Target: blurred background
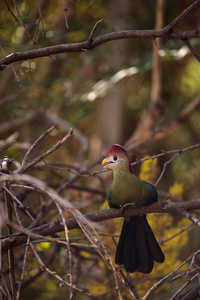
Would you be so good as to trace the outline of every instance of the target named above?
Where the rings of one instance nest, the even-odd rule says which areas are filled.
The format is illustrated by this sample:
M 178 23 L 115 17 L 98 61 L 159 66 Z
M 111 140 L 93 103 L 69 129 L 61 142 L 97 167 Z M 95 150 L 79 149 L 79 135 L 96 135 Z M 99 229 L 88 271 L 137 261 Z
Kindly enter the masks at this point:
M 137 38 L 119 40 L 106 43 L 92 50 L 78 53 L 63 53 L 52 56 L 18 62 L 0 72 L 0 135 L 1 145 L 15 138 L 17 142 L 1 154 L 21 163 L 24 155 L 34 141 L 53 124 L 57 128 L 40 145 L 34 152 L 34 157 L 42 153 L 49 147 L 53 145 L 73 127 L 75 136 L 47 159 L 53 162 L 75 165 L 77 171 L 93 163 L 90 171 L 102 170 L 99 159 L 103 157 L 114 142 L 125 145 L 127 149 L 132 149 L 130 156 L 133 161 L 158 154 L 162 151 L 179 150 L 200 143 L 200 105 L 199 92 L 200 64 L 182 40 L 173 39 L 161 39 L 157 40 Z M 115 31 L 157 29 L 166 26 L 194 1 L 185 0 L 163 1 L 134 0 L 58 1 L 31 0 L 19 2 L 2 1 L 0 13 L 0 28 L 1 58 L 14 52 L 20 52 L 60 44 L 78 43 L 86 40 L 97 21 L 103 19 L 94 33 L 94 37 Z M 170 193 L 178 199 L 191 200 L 199 197 L 200 163 L 200 150 L 198 146 L 194 151 L 186 151 L 171 162 L 167 167 L 157 187 L 162 199 Z M 154 279 L 169 272 L 189 255 L 198 249 L 200 242 L 198 229 L 193 228 L 165 245 L 163 249 L 168 259 L 165 265 L 158 266 L 152 274 Z M 149 217 L 158 239 L 165 240 L 189 224 L 187 220 L 168 215 Z M 172 152 L 162 156 L 134 166 L 134 173 L 144 179 L 155 183 L 161 174 L 164 164 L 172 158 Z M 98 273 L 102 266 L 93 260 L 93 270 L 97 271 L 88 281 L 84 278 L 82 285 L 92 291 L 95 300 L 107 294 L 108 299 L 115 299 L 108 293 L 110 286 L 109 280 L 103 278 L 104 271 Z M 73 188 L 73 191 L 64 190 L 62 194 L 72 201 L 91 199 L 90 205 L 84 205 L 83 213 L 107 207 L 103 197 L 97 202 L 93 201 L 93 194 Z M 199 6 L 183 19 L 173 30 L 193 30 L 200 29 Z M 45 285 L 45 292 L 38 281 L 27 290 L 28 294 L 33 288 L 39 299 L 61 299 L 59 293 L 50 298 L 49 294 L 56 287 L 49 283 Z M 95 177 L 84 179 L 80 177 L 78 183 L 105 190 L 110 184 L 110 172 L 105 179 L 103 187 Z M 143 274 L 135 276 L 139 295 L 144 294 L 152 284 Z M 169 299 L 170 295 L 177 287 L 172 284 L 169 292 L 169 286 L 161 290 L 159 295 L 151 299 Z M 108 231 L 114 233 L 120 230 L 119 220 L 105 223 Z M 35 175 L 47 182 L 53 181 L 54 175 L 36 170 Z M 195 52 L 200 53 L 200 39 L 191 39 L 190 42 Z M 71 178 L 72 174 L 65 172 L 60 180 Z M 80 294 L 77 299 L 87 299 L 86 295 Z M 103 241 L 108 248 L 112 241 Z M 109 253 L 114 253 L 115 246 L 113 244 Z M 124 299 L 130 299 L 124 290 Z M 86 253 L 85 262 L 91 254 Z M 67 9 L 65 15 L 64 5 Z

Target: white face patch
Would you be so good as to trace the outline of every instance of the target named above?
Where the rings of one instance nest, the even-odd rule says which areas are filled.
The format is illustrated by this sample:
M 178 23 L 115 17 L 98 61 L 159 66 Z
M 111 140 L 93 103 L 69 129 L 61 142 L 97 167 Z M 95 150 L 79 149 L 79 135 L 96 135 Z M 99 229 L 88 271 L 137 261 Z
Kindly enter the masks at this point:
M 123 158 L 115 156 L 111 156 L 107 158 L 106 159 L 107 163 L 106 167 L 108 167 L 114 170 L 116 169 L 120 169 L 120 166 L 124 165 L 125 162 Z

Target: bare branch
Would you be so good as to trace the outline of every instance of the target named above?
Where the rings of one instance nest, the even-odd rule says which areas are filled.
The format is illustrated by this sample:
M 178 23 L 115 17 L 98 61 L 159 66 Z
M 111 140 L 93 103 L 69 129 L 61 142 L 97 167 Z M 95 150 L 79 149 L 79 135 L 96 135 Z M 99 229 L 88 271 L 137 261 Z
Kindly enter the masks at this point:
M 82 216 L 89 221 L 96 222 L 122 217 L 127 217 L 135 215 L 141 215 L 149 213 L 179 213 L 180 210 L 190 211 L 200 209 L 200 199 L 195 200 L 169 203 L 158 202 L 149 206 L 144 207 L 137 209 L 130 208 L 124 211 L 123 215 L 121 209 L 107 209 L 93 212 Z M 62 223 L 57 221 L 35 228 L 31 230 L 32 233 L 39 234 L 45 236 L 59 232 L 63 231 L 64 227 Z M 13 239 L 7 238 L 3 239 L 2 244 L 2 252 L 9 248 L 17 246 L 23 244 L 26 240 L 26 236 L 22 234 L 12 238 Z M 81 227 L 75 218 L 66 219 L 66 223 L 68 230 L 69 230 Z M 65 202 L 60 202 L 65 205 Z
M 43 116 L 45 119 L 56 127 L 58 127 L 63 130 L 65 131 L 70 129 L 72 127 L 70 123 L 63 119 L 62 119 L 55 115 L 47 111 L 45 112 L 44 112 Z M 80 151 L 79 156 L 77 160 L 80 161 L 82 161 L 81 160 L 87 151 L 89 142 L 88 143 L 88 138 L 79 130 L 75 128 L 73 128 L 73 132 L 75 137 L 79 139 L 82 145 Z
M 97 21 L 90 34 L 88 38 L 88 43 L 91 44 L 92 42 L 94 33 L 98 26 L 103 20 L 102 18 L 101 20 Z
M 162 278 L 151 287 L 144 297 L 142 297 L 142 300 L 145 300 L 152 299 L 152 295 L 156 290 L 156 289 L 164 284 L 164 283 L 169 282 L 169 281 L 177 271 L 181 268 L 188 262 L 198 253 L 199 253 L 199 250 L 197 251 L 193 254 L 190 256 L 177 267 L 170 273 L 165 276 Z
M 164 240 L 159 241 L 159 244 L 164 244 L 164 243 L 169 241 L 170 240 L 171 240 L 179 235 L 183 232 L 187 230 L 193 226 L 193 224 L 190 224 L 188 225 L 184 228 L 172 236 Z
M 160 175 L 155 184 L 156 187 L 157 185 L 160 181 L 162 177 L 163 176 L 165 171 L 168 164 L 170 163 L 181 154 L 179 153 L 178 153 L 175 155 L 169 160 L 164 163 L 164 166 L 162 171 Z
M 39 17 L 38 22 L 36 26 L 35 32 L 33 38 L 33 44 L 36 44 L 36 40 L 37 34 L 39 27 L 40 21 L 41 21 Z
M 63 8 L 65 21 L 66 28 L 69 29 L 69 26 L 67 16 L 68 9 L 65 5 L 62 0 L 60 0 L 61 4 Z
M 13 249 L 8 249 L 8 255 L 9 267 L 9 271 L 11 287 L 12 295 L 12 299 L 15 299 L 16 295 L 16 286 L 15 269 L 14 254 Z M 6 192 L 3 194 L 5 195 L 5 199 L 7 211 L 7 219 L 9 223 L 12 223 L 13 218 L 12 213 L 12 203 L 10 195 Z M 12 227 L 8 224 L 7 226 L 8 230 L 8 234 L 10 237 L 13 233 Z
M 132 166 L 138 163 L 138 162 L 142 162 L 150 159 L 154 159 L 160 157 L 171 154 L 180 154 L 180 155 L 188 151 L 193 151 L 197 148 L 200 147 L 200 143 L 197 143 L 197 144 L 190 146 L 187 147 L 182 149 L 178 149 L 166 151 L 162 150 L 162 152 L 152 156 L 141 159 L 137 159 L 136 162 L 134 162 L 131 164 Z M 134 151 L 135 149 L 135 147 L 130 149 L 129 148 L 128 152 L 130 151 Z
M 9 290 L 8 285 L 5 279 L 2 270 L 0 273 L 1 278 L 2 286 L 0 286 L 0 290 L 2 291 L 3 296 L 7 297 L 6 298 L 6 299 L 11 300 L 13 300 L 13 298 L 12 298 Z
M 55 145 L 41 155 L 35 158 L 32 162 L 24 164 L 18 172 L 18 174 L 22 174 L 23 173 L 28 169 L 30 168 L 43 159 L 55 151 L 60 147 L 68 140 L 73 137 L 73 130 L 71 129 L 69 133 L 62 139 L 58 141 Z M 37 140 L 36 144 L 37 144 L 39 139 L 39 141 L 45 137 L 49 132 L 47 130 L 46 134 L 45 132 L 43 137 L 43 135 Z M 48 130 L 52 131 L 53 129 L 53 127 Z M 33 147 L 35 147 L 34 145 Z
M 34 220 L 34 218 L 29 211 L 17 198 L 12 192 L 11 190 L 6 187 L 2 188 L 4 189 L 6 193 L 8 193 L 12 200 L 16 202 L 21 209 L 24 210 L 31 220 Z
M 94 265 L 99 264 L 99 274 L 113 274 L 111 289 L 115 288 L 116 297 L 122 299 L 119 280 L 125 285 L 132 298 L 138 298 L 134 285 L 128 274 L 124 275 L 122 269 L 116 269 L 107 249 L 109 239 L 117 235 L 99 232 L 105 226 L 96 224 L 105 220 L 154 213 L 170 213 L 190 220 L 191 224 L 181 230 L 177 229 L 175 234 L 160 243 L 164 243 L 180 234 L 195 224 L 200 229 L 199 211 L 200 207 L 200 199 L 183 201 L 158 190 L 159 198 L 166 199 L 152 205 L 136 209 L 132 206 L 128 206 L 121 209 L 111 209 L 96 211 L 82 215 L 79 210 L 86 212 L 94 210 L 88 207 L 103 202 L 106 194 L 106 181 L 110 173 L 98 175 L 108 170 L 94 169 L 99 164 L 100 159 L 91 164 L 84 161 L 89 148 L 89 142 L 86 136 L 76 128 L 74 133 L 79 142 L 76 148 L 76 162 L 69 164 L 63 162 L 44 162 L 45 158 L 55 151 L 66 141 L 71 138 L 73 134 L 70 123 L 43 109 L 38 109 L 36 105 L 24 98 L 9 97 L 0 99 L 0 107 L 4 110 L 7 104 L 17 100 L 22 101 L 31 113 L 25 113 L 22 118 L 7 120 L 1 125 L 0 134 L 5 134 L 10 131 L 29 123 L 36 118 L 42 119 L 48 127 L 53 126 L 43 133 L 32 145 L 28 144 L 22 163 L 14 161 L 15 170 L 2 168 L 5 164 L 3 160 L 0 178 L 0 208 L 1 212 L 0 219 L 0 298 L 19 300 L 22 287 L 31 283 L 44 272 L 52 276 L 59 281 L 60 285 L 67 285 L 70 300 L 76 297 L 76 291 L 85 292 L 81 287 L 79 290 L 80 278 Z M 130 155 L 144 154 L 140 149 L 154 141 L 167 137 L 200 106 L 200 95 L 194 99 L 172 119 L 163 123 L 159 122 L 164 112 L 162 104 L 162 77 L 159 50 L 162 39 L 181 40 L 188 48 L 193 56 L 200 62 L 200 57 L 191 44 L 190 38 L 200 38 L 200 30 L 194 30 L 174 31 L 175 27 L 200 5 L 200 0 L 193 0 L 191 5 L 169 24 L 164 28 L 164 0 L 157 0 L 157 24 L 155 30 L 124 30 L 96 36 L 96 30 L 102 20 L 98 21 L 93 27 L 85 41 L 79 43 L 63 44 L 36 49 L 28 51 L 24 51 L 7 55 L 2 47 L 5 57 L 0 60 L 0 71 L 10 65 L 18 82 L 19 79 L 12 64 L 24 60 L 50 56 L 61 53 L 81 52 L 94 49 L 109 42 L 125 39 L 145 38 L 150 39 L 155 43 L 154 52 L 153 77 L 154 81 L 149 109 L 145 117 L 139 120 L 148 118 L 146 123 L 138 122 L 135 133 L 129 141 Z M 193 254 L 171 273 L 162 278 L 160 274 L 157 278 L 143 279 L 157 281 L 143 299 L 151 299 L 154 293 L 158 287 L 176 280 L 185 280 L 180 289 L 180 285 L 173 297 L 189 297 L 196 288 L 195 281 L 199 273 L 198 260 L 199 251 L 197 257 Z M 24 27 L 23 41 L 27 42 L 27 35 L 34 45 L 41 26 L 44 37 L 44 26 L 42 12 L 44 7 L 44 13 L 48 15 L 48 8 L 44 0 L 36 0 L 33 21 L 28 25 L 24 24 L 22 15 L 17 0 L 12 0 L 15 7 L 12 13 L 7 0 L 4 0 L 9 12 L 8 14 Z M 143 159 L 137 159 L 132 165 L 137 164 L 149 159 L 160 158 L 158 162 L 163 164 L 155 185 L 162 180 L 168 166 L 175 159 L 187 151 L 191 151 L 199 147 L 200 143 L 186 148 L 164 151 Z M 34 149 L 41 146 L 41 142 L 55 127 L 65 131 L 64 137 L 46 151 L 42 151 L 31 161 Z M 60 20 L 68 26 L 68 1 L 60 0 L 61 16 L 64 10 L 64 17 Z M 29 253 L 38 263 L 38 268 L 32 275 L 25 272 L 29 267 Z M 0 152 L 13 145 L 18 136 L 16 132 L 16 137 L 0 141 Z M 70 229 L 80 228 L 82 242 L 68 236 Z M 43 260 L 40 254 L 40 242 L 48 242 L 44 251 L 47 258 Z M 56 262 L 62 263 L 64 258 L 67 267 L 62 270 L 57 267 Z M 4 263 L 4 255 L 7 251 L 10 263 Z M 21 212 L 26 214 L 30 217 L 23 220 Z M 5 237 L 3 228 L 7 226 L 8 232 Z M 35 177 L 24 173 L 31 170 Z M 190 189 L 197 186 L 198 177 Z M 104 262 L 105 270 L 99 262 L 99 258 Z M 29 34 L 35 27 L 34 37 Z M 190 281 L 193 285 L 192 289 L 188 288 Z M 62 258 L 58 257 L 57 252 L 62 253 Z M 88 260 L 92 265 L 82 263 Z M 27 203 L 30 203 L 31 210 L 27 207 Z M 179 269 L 183 266 L 185 268 L 183 272 Z M 15 246 L 22 246 L 16 251 Z M 7 204 L 7 215 L 4 211 Z M 185 198 L 189 194 L 186 189 Z M 84 251 L 91 255 L 83 255 Z M 20 282 L 16 286 L 16 278 Z M 97 179 L 100 184 L 95 186 Z M 10 281 L 5 277 L 10 275 Z M 52 269 L 51 263 L 55 264 Z
M 48 57 L 57 54 L 62 53 L 81 52 L 82 49 L 91 50 L 105 43 L 112 41 L 124 39 L 137 38 L 144 38 L 153 39 L 158 38 L 175 39 L 179 39 L 200 38 L 200 31 L 198 30 L 179 31 L 173 32 L 169 34 L 164 31 L 164 28 L 159 30 L 127 30 L 116 32 L 108 33 L 97 37 L 93 39 L 91 44 L 89 40 L 82 42 L 78 43 L 66 44 L 60 44 L 56 45 L 33 50 L 18 52 L 13 53 L 8 55 L 4 58 L 0 60 L 0 72 L 7 66 L 15 62 L 29 59 L 33 59 L 41 57 Z
M 9 3 L 8 5 L 7 0 L 4 0 L 4 1 L 6 5 L 8 10 L 14 18 L 16 22 L 20 23 L 16 16 L 15 15 L 10 8 Z
M 14 133 L 5 140 L 3 141 L 0 140 L 0 153 L 4 151 L 15 144 L 16 142 L 16 140 L 19 136 L 19 132 L 16 132 Z
M 21 286 L 22 288 L 22 283 L 24 279 L 25 269 L 27 258 L 30 241 L 30 237 L 28 237 L 27 240 L 26 246 L 24 252 L 24 257 L 23 262 L 21 275 L 20 280 L 19 282 L 17 291 L 16 296 L 16 300 L 18 300 L 20 296 Z
M 176 39 L 187 40 L 190 38 L 200 38 L 200 30 L 177 31 L 173 31 L 173 28 L 189 14 L 193 10 L 200 4 L 200 0 L 196 0 L 175 19 L 172 22 L 162 29 L 148 30 L 127 30 L 105 34 L 100 36 L 93 39 L 94 32 L 99 24 L 102 20 L 98 21 L 93 28 L 87 41 L 82 42 L 78 43 L 66 44 L 62 44 L 33 50 L 20 52 L 11 54 L 0 60 L 0 71 L 4 69 L 7 66 L 15 62 L 24 60 L 29 59 L 33 59 L 41 57 L 47 57 L 55 54 L 64 53 L 75 52 L 79 52 L 87 50 L 91 50 L 105 43 L 112 41 L 121 39 L 136 38 L 147 38 L 154 39 L 159 38 Z M 17 4 L 15 0 L 13 2 L 19 18 L 19 23 L 23 26 L 28 37 L 34 44 L 34 40 L 33 40 L 25 26 L 23 21 L 20 15 Z M 66 25 L 68 27 L 68 23 L 66 17 L 66 13 L 67 9 L 61 0 L 61 3 L 65 13 Z M 198 60 L 198 55 L 194 54 L 194 52 L 188 44 L 190 50 Z M 41 11 L 38 5 L 39 16 L 42 21 Z M 6 1 L 7 8 L 10 10 L 8 5 Z
M 44 28 L 44 24 L 42 15 L 41 8 L 39 4 L 38 0 L 37 1 L 37 7 L 39 15 L 39 21 L 41 22 L 42 28 L 42 36 L 44 39 L 45 35 Z
M 57 274 L 55 273 L 57 272 L 52 271 L 44 264 L 36 250 L 33 244 L 31 243 L 30 245 L 32 250 L 38 261 L 43 271 L 44 270 L 45 270 L 51 275 L 58 279 L 61 283 L 61 284 L 65 284 L 73 288 L 74 289 L 86 294 L 87 295 L 91 296 L 91 294 L 86 292 L 86 291 L 80 289 L 73 285 L 72 285 L 66 281 L 61 277 Z
M 39 137 L 31 146 L 24 156 L 22 163 L 22 167 L 26 164 L 27 164 L 28 159 L 30 155 L 35 148 L 40 142 L 42 140 L 50 133 L 54 130 L 54 126 L 53 126 L 50 128 Z
M 185 288 L 186 287 L 193 281 L 198 278 L 198 274 L 196 274 L 191 278 L 189 278 L 185 284 L 174 294 L 170 300 L 174 300 L 178 298 L 177 297 Z M 191 294 L 188 298 L 184 298 L 185 300 L 188 299 L 188 300 L 193 298 L 190 296 L 192 296 Z M 178 296 L 179 299 L 183 299 L 183 297 L 179 298 Z M 199 288 L 199 282 L 198 284 L 198 290 Z
M 197 0 L 194 2 L 187 8 L 176 18 L 165 27 L 164 30 L 167 33 L 171 33 L 174 27 L 179 23 L 192 11 L 197 7 L 200 5 L 200 0 Z
M 11 68 L 16 79 L 17 83 L 21 86 L 21 83 L 19 78 L 17 74 L 14 66 L 12 65 L 11 64 Z M 2 44 L 0 42 L 0 47 L 5 57 L 6 57 L 6 53 L 4 49 L 3 48 Z
M 196 218 L 186 211 L 185 210 L 181 210 L 180 209 L 179 214 L 183 216 L 192 222 L 200 228 L 200 221 Z
M 183 39 L 182 41 L 184 42 L 189 49 L 196 59 L 200 62 L 200 57 L 193 48 L 189 41 L 187 40 L 189 39 Z
M 16 0 L 13 0 L 13 3 L 17 12 L 17 13 L 19 20 L 20 25 L 23 26 L 26 33 L 29 39 L 33 42 L 32 38 L 25 25 L 20 14 L 17 4 Z

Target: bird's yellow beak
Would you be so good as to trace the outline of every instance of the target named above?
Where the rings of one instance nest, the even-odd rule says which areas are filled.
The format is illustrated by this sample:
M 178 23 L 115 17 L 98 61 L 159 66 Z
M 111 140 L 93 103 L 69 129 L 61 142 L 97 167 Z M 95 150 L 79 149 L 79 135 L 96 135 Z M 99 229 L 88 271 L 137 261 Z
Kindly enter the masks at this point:
M 102 161 L 102 165 L 106 164 L 107 163 L 109 162 L 105 159 Z M 103 167 L 105 168 L 109 167 L 108 166 L 108 164 Z

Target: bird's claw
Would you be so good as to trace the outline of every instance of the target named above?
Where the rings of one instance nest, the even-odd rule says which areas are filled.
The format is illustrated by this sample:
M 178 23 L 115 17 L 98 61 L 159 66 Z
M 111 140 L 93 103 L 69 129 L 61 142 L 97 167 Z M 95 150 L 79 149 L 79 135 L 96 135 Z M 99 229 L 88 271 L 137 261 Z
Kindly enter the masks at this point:
M 134 208 L 135 206 L 135 204 L 133 203 L 127 203 L 123 205 L 120 205 L 120 209 L 119 207 L 122 217 L 124 215 L 124 211 L 128 208 Z

